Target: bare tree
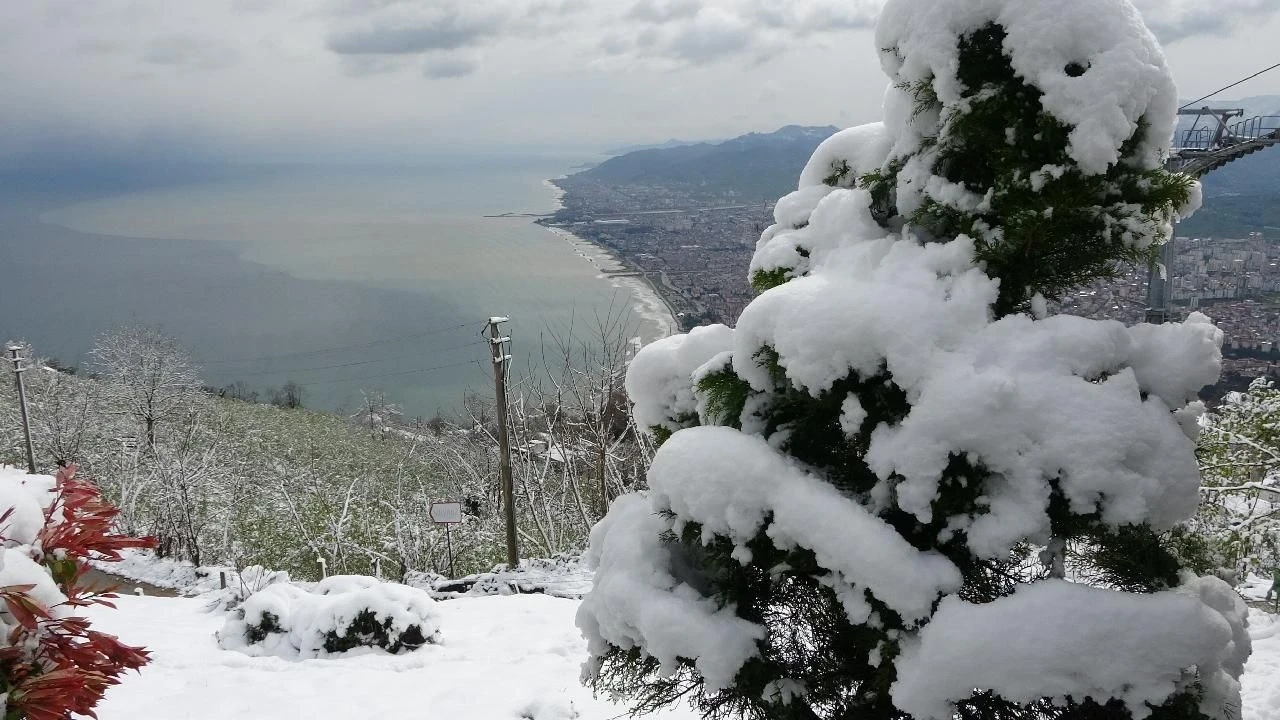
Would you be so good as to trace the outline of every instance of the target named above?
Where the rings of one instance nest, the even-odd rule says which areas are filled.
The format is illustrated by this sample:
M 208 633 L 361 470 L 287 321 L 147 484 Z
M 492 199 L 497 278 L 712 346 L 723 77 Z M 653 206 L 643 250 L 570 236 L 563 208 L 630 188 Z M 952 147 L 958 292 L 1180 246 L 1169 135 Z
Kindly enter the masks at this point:
M 218 389 L 216 394 L 220 397 L 244 402 L 257 403 L 259 400 L 260 394 L 242 381 L 237 380 L 223 387 Z M 299 404 L 302 398 L 299 394 Z M 302 390 L 298 387 L 299 392 Z
M 198 399 L 201 382 L 189 355 L 171 338 L 152 328 L 132 325 L 103 335 L 90 353 L 96 370 L 104 382 L 104 392 L 120 413 L 133 417 L 143 428 L 148 449 L 154 451 L 156 443 L 156 426 L 160 423 L 183 414 Z
M 351 418 L 352 422 L 358 425 L 367 426 L 372 437 L 381 437 L 390 429 L 403 425 L 403 412 L 399 406 L 389 401 L 384 390 L 361 390 L 362 400 L 360 408 Z
M 284 408 L 295 409 L 303 407 L 304 403 L 304 391 L 301 385 L 293 381 L 288 381 L 279 389 L 272 392 L 271 397 L 271 404 Z
M 188 559 L 197 565 L 201 564 L 203 551 L 210 532 L 220 524 L 226 526 L 225 509 L 234 506 L 219 496 L 232 492 L 235 484 L 226 455 L 220 418 L 211 413 L 203 414 L 193 411 L 180 420 L 180 432 L 157 448 L 154 459 L 149 468 L 149 476 L 140 488 L 148 490 L 152 506 L 152 533 L 158 538 L 160 554 Z
M 41 454 L 51 458 L 58 467 L 85 463 L 92 427 L 90 407 L 94 400 L 92 393 L 93 387 L 77 380 L 73 377 L 38 363 L 38 370 L 29 386 L 32 404 L 41 411 L 33 414 L 32 421 L 37 430 L 34 434 L 40 446 Z
M 544 350 L 544 373 L 555 384 L 558 394 L 569 401 L 578 424 L 580 443 L 589 450 L 594 464 L 593 470 L 599 518 L 607 512 L 610 501 L 636 482 L 638 470 L 634 453 L 618 454 L 621 448 L 634 445 L 638 436 L 630 420 L 629 404 L 624 385 L 627 364 L 635 351 L 629 310 L 625 307 L 594 318 L 594 322 L 578 333 L 553 338 L 555 351 L 549 358 Z

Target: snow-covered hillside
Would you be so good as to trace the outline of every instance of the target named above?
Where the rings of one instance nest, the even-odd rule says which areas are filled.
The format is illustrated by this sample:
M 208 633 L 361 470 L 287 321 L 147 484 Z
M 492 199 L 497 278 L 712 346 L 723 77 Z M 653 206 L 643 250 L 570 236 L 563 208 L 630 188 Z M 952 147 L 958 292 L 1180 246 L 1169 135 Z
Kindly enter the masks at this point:
M 153 663 L 109 692 L 98 713 L 101 720 L 220 720 L 251 717 L 257 720 L 351 720 L 445 717 L 466 720 L 610 720 L 625 712 L 625 708 L 592 696 L 577 680 L 586 648 L 573 621 L 579 602 L 538 595 L 472 597 L 438 603 L 442 618 L 443 642 L 406 655 L 358 654 L 339 659 L 288 661 L 277 658 L 255 658 L 219 649 L 213 635 L 223 624 L 223 615 L 205 612 L 203 599 L 121 597 L 118 611 L 97 607 L 90 612 L 95 626 L 147 647 L 154 653 Z M 1255 649 L 1243 680 L 1244 700 L 1242 720 L 1280 720 L 1280 620 L 1256 611 L 1251 618 Z M 697 715 L 686 707 L 677 707 L 655 716 L 656 720 L 693 720 Z

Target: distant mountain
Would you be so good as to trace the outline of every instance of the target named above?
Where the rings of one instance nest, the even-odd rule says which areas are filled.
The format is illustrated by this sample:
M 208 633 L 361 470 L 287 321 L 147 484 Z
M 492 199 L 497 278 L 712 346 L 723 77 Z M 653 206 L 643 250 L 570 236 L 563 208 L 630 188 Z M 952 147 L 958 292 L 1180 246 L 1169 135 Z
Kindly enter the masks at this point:
M 663 143 L 656 144 L 636 145 L 625 146 L 604 151 L 604 154 L 613 157 L 624 155 L 635 152 L 647 150 L 669 149 L 689 146 L 698 144 L 702 141 L 687 141 L 675 139 L 670 139 Z
M 703 143 L 638 150 L 608 160 L 581 174 L 582 178 L 613 186 L 630 185 L 667 186 L 681 189 L 692 194 L 735 196 L 749 202 L 772 201 L 794 190 L 799 174 L 818 145 L 837 131 L 836 126 L 810 127 L 791 125 L 770 133 L 753 133 L 715 144 Z
M 1205 204 L 1194 216 L 1178 224 L 1176 233 L 1180 236 L 1199 237 L 1244 237 L 1253 232 L 1260 232 L 1269 239 L 1280 239 L 1280 191 L 1247 195 L 1223 195 L 1206 198 Z

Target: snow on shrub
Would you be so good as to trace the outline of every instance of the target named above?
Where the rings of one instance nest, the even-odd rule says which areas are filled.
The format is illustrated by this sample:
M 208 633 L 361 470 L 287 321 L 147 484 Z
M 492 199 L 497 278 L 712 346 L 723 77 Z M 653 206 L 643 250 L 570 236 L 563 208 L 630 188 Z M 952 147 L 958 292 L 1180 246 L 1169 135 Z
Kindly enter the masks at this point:
M 255 656 L 269 655 L 290 658 L 320 658 L 360 648 L 378 648 L 393 654 L 415 650 L 426 644 L 439 641 L 440 616 L 434 600 L 425 591 L 361 576 L 333 576 L 307 588 L 288 583 L 272 584 L 248 597 L 217 635 L 223 648 Z
M 87 589 L 79 583 L 91 561 L 117 561 L 122 550 L 153 546 L 152 538 L 130 538 L 111 531 L 118 510 L 102 500 L 94 484 L 76 477 L 75 467 L 61 469 L 57 477 L 27 475 L 12 469 L 0 467 L 0 639 L 0 713 L 7 720 L 63 720 L 73 713 L 93 717 L 93 710 L 104 694 L 128 670 L 136 670 L 148 662 L 146 651 L 121 643 L 117 638 L 91 629 L 88 619 L 74 615 L 74 610 L 96 604 L 110 606 L 111 594 Z

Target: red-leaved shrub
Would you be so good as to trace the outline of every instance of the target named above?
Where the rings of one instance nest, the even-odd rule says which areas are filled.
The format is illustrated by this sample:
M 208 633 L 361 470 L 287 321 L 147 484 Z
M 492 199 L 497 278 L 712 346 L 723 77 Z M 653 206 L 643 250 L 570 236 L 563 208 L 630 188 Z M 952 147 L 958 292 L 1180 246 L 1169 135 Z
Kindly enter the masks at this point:
M 116 684 L 126 671 L 139 669 L 150 660 L 145 650 L 123 644 L 117 637 L 92 630 L 88 619 L 72 615 L 73 609 L 96 605 L 111 607 L 112 592 L 91 589 L 82 581 L 91 560 L 119 561 L 122 549 L 154 547 L 153 538 L 135 538 L 117 534 L 112 527 L 118 510 L 103 499 L 92 482 L 77 478 L 74 466 L 61 469 L 55 480 L 52 503 L 44 510 L 44 523 L 33 543 L 25 544 L 12 538 L 0 537 L 6 547 L 22 551 L 45 569 L 65 601 L 47 606 L 32 594 L 50 595 L 46 582 L 0 586 L 0 601 L 11 618 L 3 618 L 5 626 L 13 626 L 0 645 L 0 691 L 7 694 L 3 720 L 67 720 L 73 713 L 96 718 L 93 710 L 109 687 Z M 14 511 L 13 507 L 0 514 L 1 527 Z

